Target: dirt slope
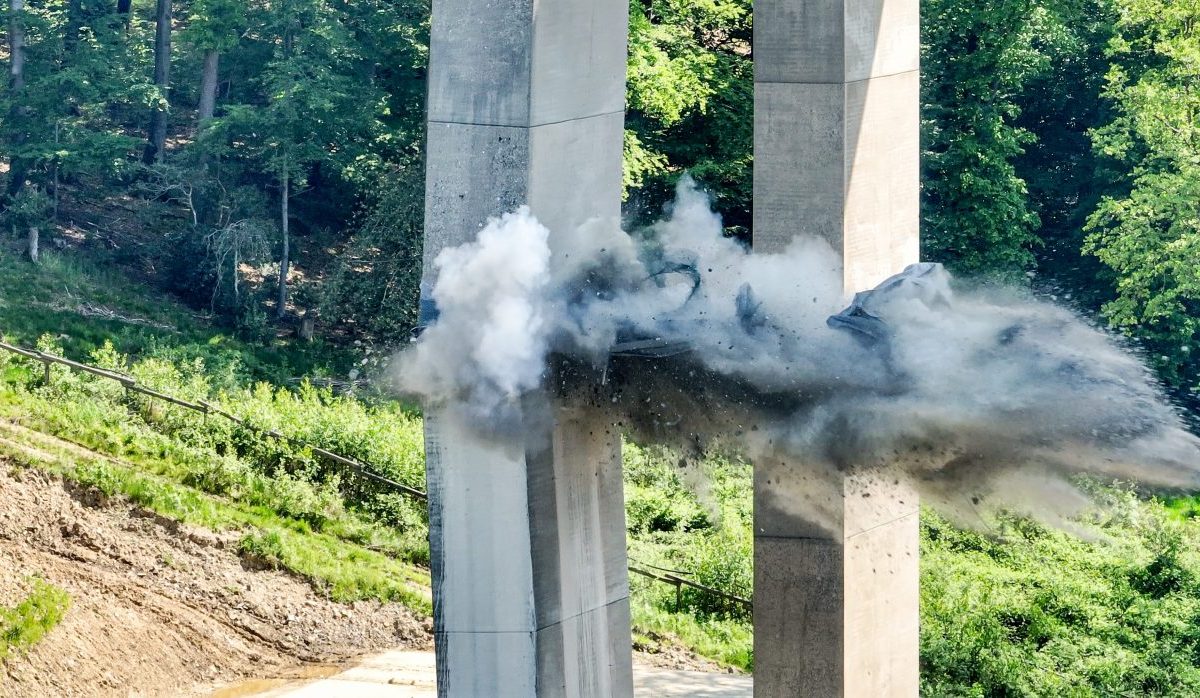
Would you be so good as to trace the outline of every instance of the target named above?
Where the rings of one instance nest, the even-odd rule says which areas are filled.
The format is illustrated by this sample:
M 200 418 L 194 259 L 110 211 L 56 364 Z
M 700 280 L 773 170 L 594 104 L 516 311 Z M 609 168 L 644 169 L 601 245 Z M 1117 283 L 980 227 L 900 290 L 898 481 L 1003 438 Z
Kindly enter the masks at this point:
M 28 577 L 35 574 L 68 591 L 73 602 L 61 625 L 24 656 L 11 657 L 0 670 L 0 696 L 11 698 L 58 696 L 182 696 L 207 694 L 212 686 L 247 676 L 263 677 L 287 674 L 302 663 L 334 663 L 377 649 L 430 647 L 429 627 L 400 605 L 361 603 L 350 606 L 332 603 L 315 594 L 307 584 L 282 572 L 246 570 L 234 550 L 238 536 L 189 529 L 123 502 L 106 502 L 94 492 L 81 492 L 57 478 L 0 461 L 0 605 L 13 605 L 21 598 Z

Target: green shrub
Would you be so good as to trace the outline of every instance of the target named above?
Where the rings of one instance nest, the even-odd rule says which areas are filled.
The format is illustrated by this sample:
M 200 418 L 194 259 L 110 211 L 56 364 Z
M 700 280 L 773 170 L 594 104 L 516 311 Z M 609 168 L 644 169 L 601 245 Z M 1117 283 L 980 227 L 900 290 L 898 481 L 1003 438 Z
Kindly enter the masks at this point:
M 921 607 L 922 619 L 922 692 L 927 695 L 1036 696 L 1063 695 L 1198 695 L 1200 686 L 1200 591 L 1195 582 L 1199 570 L 1200 530 L 1195 523 L 1175 521 L 1158 502 L 1137 502 L 1130 493 L 1115 491 L 1108 496 L 1109 507 L 1092 527 L 1094 540 L 1085 540 L 1018 519 L 1001 520 L 993 536 L 957 530 L 931 512 L 923 514 Z
M 657 532 L 667 532 L 684 531 L 707 527 L 708 523 L 707 516 L 690 500 L 678 494 L 678 490 L 672 491 L 633 485 L 626 490 L 626 504 L 627 526 L 631 534 L 647 534 Z
M 254 565 L 272 569 L 279 569 L 283 566 L 283 560 L 286 555 L 283 540 L 278 531 L 248 533 L 242 537 L 238 545 L 238 553 Z
M 242 498 L 251 488 L 250 482 L 254 475 L 248 465 L 232 457 L 224 456 L 207 459 L 188 471 L 183 478 L 183 483 L 210 493 L 236 500 Z
M 74 470 L 74 480 L 83 486 L 95 488 L 107 497 L 111 497 L 121 493 L 122 489 L 119 475 L 111 468 L 104 463 L 96 462 L 78 464 Z
M 702 585 L 750 600 L 753 594 L 753 541 L 748 531 L 734 531 L 727 528 L 720 531 L 697 537 L 687 567 L 695 574 L 694 579 Z M 701 618 L 713 617 L 739 619 L 747 622 L 751 620 L 749 611 L 745 606 L 705 591 L 685 586 L 683 593 L 683 603 Z
M 36 644 L 62 620 L 70 605 L 70 598 L 66 591 L 36 577 L 29 580 L 30 592 L 27 598 L 15 607 L 8 609 L 0 609 L 0 662 L 4 661 L 13 651 L 24 651 Z

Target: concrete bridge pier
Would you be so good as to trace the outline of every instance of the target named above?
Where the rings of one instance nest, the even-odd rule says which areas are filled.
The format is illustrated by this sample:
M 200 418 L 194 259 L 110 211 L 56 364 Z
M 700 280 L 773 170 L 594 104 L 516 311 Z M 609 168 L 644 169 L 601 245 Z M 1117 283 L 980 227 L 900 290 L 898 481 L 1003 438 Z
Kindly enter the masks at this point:
M 439 697 L 532 696 L 624 697 L 632 695 L 631 644 L 619 435 L 605 414 L 581 401 L 570 404 L 545 394 L 528 398 L 521 409 L 527 427 L 521 435 L 483 439 L 470 426 L 470 419 L 453 406 L 426 406 L 426 442 L 437 669 Z M 434 0 L 429 77 L 425 273 L 432 282 L 433 261 L 443 248 L 472 240 L 487 219 L 526 204 L 551 231 L 569 230 L 591 218 L 620 216 L 628 0 Z
M 820 235 L 843 254 L 843 277 L 847 293 L 867 289 L 919 259 L 919 5 L 918 0 L 755 0 L 755 114 L 754 245 L 758 251 L 779 251 L 797 236 Z M 916 494 L 894 478 L 833 474 L 820 494 L 798 483 L 808 470 L 787 461 L 755 463 L 755 695 L 764 698 L 811 696 L 815 698 L 916 696 L 918 692 L 918 511 Z M 799 490 L 821 498 L 821 508 L 834 514 L 817 526 L 794 494 Z

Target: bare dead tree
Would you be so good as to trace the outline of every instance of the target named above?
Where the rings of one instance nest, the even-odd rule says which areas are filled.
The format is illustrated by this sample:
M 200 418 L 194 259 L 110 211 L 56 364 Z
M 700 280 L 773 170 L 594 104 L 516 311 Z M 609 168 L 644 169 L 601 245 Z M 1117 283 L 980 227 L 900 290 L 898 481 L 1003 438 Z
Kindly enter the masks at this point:
M 240 267 L 243 262 L 254 262 L 268 258 L 270 251 L 270 234 L 267 226 L 254 219 L 239 219 L 224 224 L 210 231 L 205 237 L 205 246 L 217 278 L 210 303 L 214 304 L 223 285 L 223 270 L 227 270 L 231 281 L 235 303 L 240 303 Z
M 196 204 L 196 192 L 202 184 L 201 179 L 202 175 L 196 171 L 165 162 L 142 166 L 149 176 L 138 184 L 138 188 L 148 199 L 174 199 L 183 205 L 188 211 L 193 227 L 199 226 L 199 215 Z

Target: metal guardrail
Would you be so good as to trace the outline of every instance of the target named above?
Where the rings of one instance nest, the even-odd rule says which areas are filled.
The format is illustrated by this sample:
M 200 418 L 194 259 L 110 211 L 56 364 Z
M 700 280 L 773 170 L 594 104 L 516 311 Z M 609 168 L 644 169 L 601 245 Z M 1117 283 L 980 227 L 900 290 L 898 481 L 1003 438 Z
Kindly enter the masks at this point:
M 682 607 L 682 591 L 685 586 L 705 592 L 726 600 L 726 601 L 744 606 L 747 611 L 752 611 L 752 601 L 690 580 L 671 572 L 657 572 L 644 569 L 635 565 L 629 565 L 629 571 L 660 582 L 673 585 L 675 589 L 677 613 Z
M 273 429 L 265 429 L 206 401 L 189 401 L 139 385 L 135 378 L 125 374 L 80 363 L 49 353 L 19 347 L 0 341 L 0 349 L 40 362 L 44 365 L 44 380 L 49 384 L 52 379 L 51 366 L 56 364 L 120 383 L 127 392 L 137 393 L 205 415 L 218 415 L 250 431 L 285 442 L 292 446 L 308 450 L 315 455 L 326 459 L 362 478 L 422 501 L 427 499 L 426 493 L 403 484 L 376 471 L 372 466 L 283 434 Z
M 52 379 L 51 366 L 56 364 L 120 383 L 127 392 L 137 393 L 206 415 L 220 416 L 246 429 L 309 451 L 338 465 L 365 479 L 427 504 L 428 494 L 374 471 L 372 466 L 283 434 L 276 430 L 262 428 L 207 401 L 192 402 L 139 385 L 135 377 L 73 361 L 63 357 L 33 349 L 26 349 L 0 341 L 0 349 L 40 362 L 44 365 L 44 379 L 48 385 Z M 642 563 L 629 566 L 629 571 L 656 581 L 674 586 L 676 591 L 676 612 L 682 608 L 682 590 L 685 586 L 705 592 L 752 610 L 752 601 L 706 586 L 680 576 L 684 572 L 659 568 Z

